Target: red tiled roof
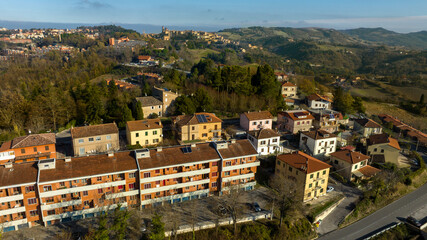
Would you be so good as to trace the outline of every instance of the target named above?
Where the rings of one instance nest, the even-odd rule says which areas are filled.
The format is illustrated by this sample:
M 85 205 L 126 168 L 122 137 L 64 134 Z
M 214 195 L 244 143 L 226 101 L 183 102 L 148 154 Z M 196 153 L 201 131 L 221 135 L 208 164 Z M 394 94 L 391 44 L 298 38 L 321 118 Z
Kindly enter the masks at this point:
M 268 111 L 261 111 L 257 112 L 246 112 L 242 114 L 250 121 L 258 120 L 271 119 L 273 118 L 272 114 Z
M 366 128 L 381 128 L 381 125 L 380 125 L 374 121 L 370 119 L 355 119 L 354 121 L 358 123 L 360 125 Z
M 299 170 L 308 174 L 326 169 L 330 168 L 332 166 L 306 154 L 298 151 L 298 152 L 287 154 L 277 155 L 277 159 L 290 165 L 295 168 L 299 169 Z
M 372 145 L 388 143 L 390 146 L 399 150 L 400 150 L 400 147 L 397 140 L 388 136 L 388 135 L 384 133 L 385 134 L 379 134 L 371 135 L 368 139 L 368 145 Z
M 11 145 L 10 147 L 13 149 L 34 146 L 38 146 L 42 145 L 55 144 L 56 142 L 56 138 L 54 133 L 45 133 L 43 134 L 31 134 L 26 136 L 18 137 L 12 140 Z
M 332 156 L 347 162 L 353 164 L 369 159 L 370 157 L 365 155 L 358 152 L 354 152 L 349 150 L 341 150 L 343 151 L 338 151 L 330 154 L 330 156 Z
M 214 123 L 218 123 L 222 122 L 222 120 L 211 113 L 201 112 L 203 113 L 196 113 L 192 115 L 181 115 L 174 118 L 174 124 L 175 122 L 178 126 L 189 125 L 187 124 L 193 125 L 197 124 Z M 205 115 L 207 122 L 199 122 L 198 118 L 196 116 L 198 115 Z
M 321 139 L 327 139 L 337 137 L 336 135 L 323 130 L 313 130 L 315 131 L 310 131 L 302 132 L 301 134 L 307 135 L 306 136 L 316 140 Z
M 332 102 L 332 100 L 325 96 L 320 95 L 316 93 L 317 94 L 313 94 L 307 97 L 307 99 L 310 101 L 314 101 L 312 100 L 317 101 L 322 100 L 330 102 Z
M 376 168 L 369 165 L 367 165 L 357 170 L 358 171 L 362 173 L 365 177 L 371 177 L 375 175 L 376 174 L 382 170 Z
M 75 127 L 71 129 L 71 135 L 73 139 L 76 138 L 81 138 L 86 137 L 95 136 L 118 133 L 118 129 L 116 124 L 114 123 L 108 123 L 106 124 L 93 125 L 89 126 Z
M 308 111 L 302 110 L 300 111 L 291 111 L 279 112 L 278 115 L 280 115 L 284 117 L 289 118 L 295 121 L 296 120 L 303 120 L 314 119 L 313 115 L 311 115 Z
M 249 134 L 256 138 L 257 139 L 263 139 L 275 137 L 279 137 L 282 136 L 274 131 L 275 130 L 269 129 L 260 129 L 262 130 L 253 131 L 249 131 Z
M 138 131 L 143 130 L 154 129 L 163 128 L 163 127 L 159 118 L 155 119 L 147 119 L 143 120 L 129 121 L 126 123 L 129 130 L 130 131 Z
M 151 58 L 151 56 L 143 55 L 139 55 L 138 58 L 138 60 L 150 60 Z
M 10 168 L 0 167 L 0 187 L 9 186 L 28 183 L 36 182 L 37 180 L 37 162 L 30 162 L 26 163 L 15 164 Z
M 296 87 L 296 85 L 288 81 L 287 81 L 283 83 L 282 86 L 283 88 L 283 86 L 292 87 Z

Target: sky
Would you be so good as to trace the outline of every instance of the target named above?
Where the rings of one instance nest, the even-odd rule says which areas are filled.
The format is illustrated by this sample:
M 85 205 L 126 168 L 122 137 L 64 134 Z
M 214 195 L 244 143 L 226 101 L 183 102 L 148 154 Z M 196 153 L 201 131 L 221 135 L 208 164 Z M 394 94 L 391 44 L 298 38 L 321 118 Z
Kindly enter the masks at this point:
M 187 26 L 221 28 L 257 26 L 304 27 L 322 27 L 340 29 L 346 29 L 362 27 L 380 27 L 399 32 L 410 32 L 427 30 L 427 0 L 296 0 L 292 1 L 286 0 L 153 0 L 52 0 L 0 0 L 0 21 L 52 22 L 59 23 L 106 24 L 147 24 L 161 26 Z

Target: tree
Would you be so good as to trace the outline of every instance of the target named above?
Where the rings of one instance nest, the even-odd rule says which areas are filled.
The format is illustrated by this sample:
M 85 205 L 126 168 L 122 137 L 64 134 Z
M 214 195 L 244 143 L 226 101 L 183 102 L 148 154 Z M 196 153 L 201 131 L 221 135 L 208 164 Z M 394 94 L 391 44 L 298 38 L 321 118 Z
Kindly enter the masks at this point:
M 289 213 L 293 211 L 299 211 L 302 206 L 302 197 L 297 189 L 295 181 L 278 176 L 274 176 L 270 179 L 269 184 L 272 189 L 274 194 L 273 199 L 274 204 L 278 206 L 280 214 L 279 218 L 280 220 L 280 227 L 282 226 L 283 220 L 285 216 Z
M 425 100 L 424 99 L 424 95 L 423 93 L 420 97 L 419 104 L 422 105 L 423 105 Z
M 351 95 L 347 92 L 344 92 L 342 88 L 340 87 L 339 87 L 335 89 L 334 94 L 333 105 L 335 108 L 337 110 L 344 114 L 353 112 L 353 106 L 354 100 Z
M 156 212 L 152 218 L 152 226 L 151 231 L 149 235 L 149 239 L 152 240 L 164 240 L 165 236 L 164 224 L 162 221 L 162 217 L 158 214 Z
M 202 88 L 198 88 L 195 93 L 192 101 L 196 107 L 196 111 L 199 112 L 210 112 L 212 109 L 212 100 L 205 89 Z
M 135 99 L 134 99 L 132 103 L 132 114 L 134 119 L 137 120 L 142 120 L 143 118 L 143 112 L 141 102 L 140 102 Z
M 177 97 L 175 101 L 175 105 L 177 113 L 178 114 L 193 114 L 196 112 L 196 108 L 191 98 L 188 97 L 184 95 Z
M 223 199 L 222 204 L 227 210 L 233 222 L 233 232 L 236 237 L 237 235 L 237 221 L 239 217 L 243 214 L 243 204 L 242 204 L 244 193 L 243 187 L 239 184 L 228 187 L 230 188 L 227 194 L 223 196 Z
M 114 209 L 113 218 L 113 224 L 111 227 L 111 229 L 114 234 L 114 239 L 122 240 L 124 239 L 126 235 L 126 231 L 128 224 L 128 219 L 130 215 L 130 213 L 126 210 L 121 210 L 120 207 L 120 203 L 119 206 Z
M 107 225 L 108 223 L 108 217 L 106 213 L 101 213 L 98 220 L 98 225 L 99 225 L 98 229 L 94 232 L 93 237 L 94 240 L 108 240 L 109 238 L 110 230 L 109 230 Z

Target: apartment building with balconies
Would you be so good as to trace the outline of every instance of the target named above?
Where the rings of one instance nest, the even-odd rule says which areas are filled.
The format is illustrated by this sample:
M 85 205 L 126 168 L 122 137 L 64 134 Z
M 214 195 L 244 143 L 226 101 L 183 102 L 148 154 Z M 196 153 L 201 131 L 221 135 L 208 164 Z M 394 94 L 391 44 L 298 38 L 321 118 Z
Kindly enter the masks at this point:
M 294 152 L 294 153 L 278 155 L 276 159 L 275 177 L 280 179 L 282 181 L 289 181 L 290 183 L 285 185 L 290 188 L 290 192 L 294 190 L 297 192 L 297 197 L 304 202 L 314 199 L 325 194 L 328 182 L 330 165 L 306 154 L 301 152 Z
M 32 163 L 10 164 L 0 167 L 0 203 L 6 203 L 0 206 L 0 225 L 7 231 L 16 230 L 23 227 L 30 227 L 40 224 L 46 226 L 60 222 L 70 221 L 95 216 L 101 212 L 111 210 L 118 207 L 125 208 L 142 208 L 159 205 L 166 203 L 174 203 L 212 195 L 226 193 L 230 186 L 236 185 L 246 190 L 252 189 L 255 184 L 255 175 L 259 161 L 255 160 L 258 154 L 248 140 L 214 142 L 152 149 L 146 149 L 61 159 L 49 159 L 41 160 L 36 164 Z
M 74 156 L 83 156 L 102 152 L 115 151 L 119 150 L 119 132 L 116 123 L 109 123 L 105 124 L 77 127 L 71 128 L 71 134 Z
M 173 127 L 181 141 L 193 141 L 197 140 L 202 141 L 206 141 L 221 140 L 221 134 L 222 120 L 211 113 L 201 112 L 203 113 L 196 113 L 192 115 L 183 115 L 177 116 L 172 119 Z
M 43 134 L 32 134 L 24 136 L 18 137 L 10 141 L 4 142 L 0 148 L 0 165 L 4 164 L 8 162 L 14 162 L 16 163 L 30 161 L 38 161 L 39 159 L 54 158 L 56 157 L 56 148 L 55 146 L 56 142 L 55 133 L 45 133 Z
M 154 146 L 163 143 L 163 126 L 160 119 L 158 118 L 156 119 L 149 119 L 133 121 L 128 121 L 126 124 L 126 133 L 127 141 L 129 145 L 136 145 L 138 144 L 143 147 L 150 146 Z

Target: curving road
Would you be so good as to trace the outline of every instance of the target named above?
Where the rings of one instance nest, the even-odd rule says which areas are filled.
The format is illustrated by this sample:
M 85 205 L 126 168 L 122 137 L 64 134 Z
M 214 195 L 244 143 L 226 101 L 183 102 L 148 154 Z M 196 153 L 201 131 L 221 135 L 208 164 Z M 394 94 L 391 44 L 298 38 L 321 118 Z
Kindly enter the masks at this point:
M 398 222 L 410 215 L 414 214 L 427 216 L 427 184 L 424 185 L 411 193 L 399 199 L 383 208 L 364 218 L 342 229 L 334 231 L 318 238 L 322 240 L 330 240 L 344 239 L 348 240 L 353 239 L 363 239 L 388 226 L 393 223 Z M 425 213 L 421 213 L 418 211 L 426 211 Z

